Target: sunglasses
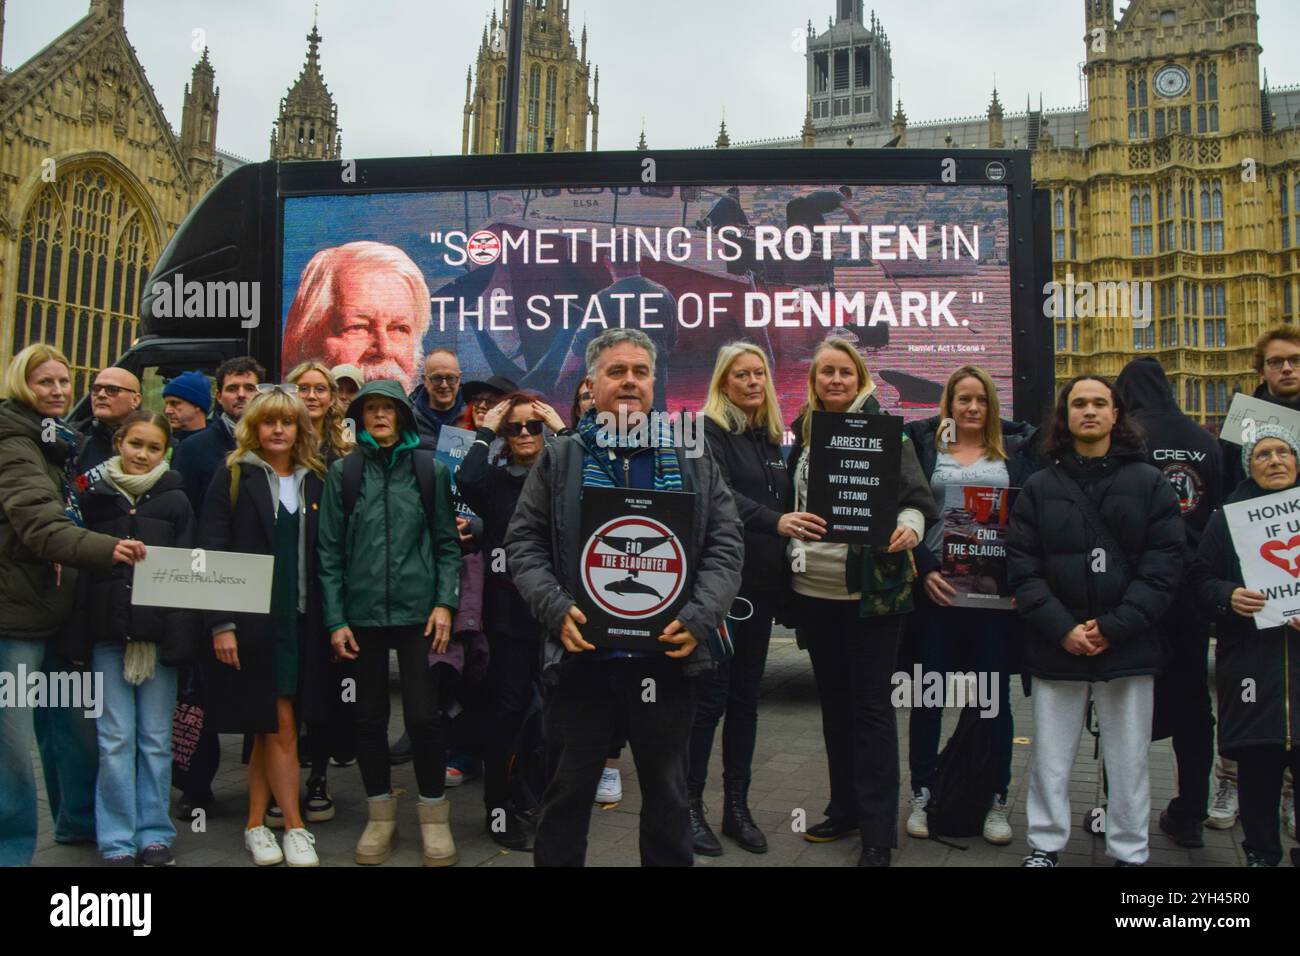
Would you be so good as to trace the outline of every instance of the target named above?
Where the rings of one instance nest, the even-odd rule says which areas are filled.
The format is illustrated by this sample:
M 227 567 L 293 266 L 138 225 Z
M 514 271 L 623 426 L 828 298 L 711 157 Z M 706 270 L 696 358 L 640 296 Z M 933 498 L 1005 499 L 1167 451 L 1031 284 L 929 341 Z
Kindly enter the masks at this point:
M 263 383 L 256 386 L 259 395 L 266 395 L 278 391 L 290 397 L 297 397 L 299 392 L 299 388 L 296 384 L 290 383 Z
M 543 422 L 537 419 L 533 419 L 525 422 L 509 422 L 502 425 L 502 431 L 505 436 L 512 438 L 521 436 L 525 430 L 531 435 L 537 436 L 542 434 L 544 426 Z
M 115 398 L 120 394 L 124 392 L 136 394 L 137 390 L 125 387 L 103 384 L 94 384 L 91 388 L 91 395 L 104 394 L 111 398 Z

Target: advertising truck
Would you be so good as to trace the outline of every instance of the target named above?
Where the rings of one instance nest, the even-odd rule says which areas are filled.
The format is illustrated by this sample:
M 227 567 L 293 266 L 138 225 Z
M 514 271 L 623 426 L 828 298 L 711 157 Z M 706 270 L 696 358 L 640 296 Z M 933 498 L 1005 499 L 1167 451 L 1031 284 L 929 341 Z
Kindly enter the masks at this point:
M 1037 293 L 1050 278 L 1045 194 L 1033 191 L 1027 151 L 753 150 L 712 149 L 262 163 L 243 166 L 222 180 L 195 206 L 158 259 L 143 294 L 139 337 L 117 362 L 142 377 L 147 403 L 170 377 L 192 368 L 210 373 L 225 358 L 251 353 L 276 381 L 304 359 L 358 365 L 368 378 L 396 378 L 409 390 L 420 383 L 424 357 L 437 348 L 455 352 L 465 380 L 502 376 L 539 394 L 564 413 L 584 373 L 585 344 L 608 327 L 644 330 L 658 346 L 656 405 L 667 412 L 700 409 L 719 345 L 752 340 L 768 352 L 783 415 L 788 424 L 808 398 L 808 360 L 818 342 L 833 332 L 853 339 L 866 358 L 884 411 L 910 418 L 933 415 L 950 370 L 968 362 L 986 367 L 999 389 L 1004 415 L 1037 421 L 1052 397 L 1054 342 Z

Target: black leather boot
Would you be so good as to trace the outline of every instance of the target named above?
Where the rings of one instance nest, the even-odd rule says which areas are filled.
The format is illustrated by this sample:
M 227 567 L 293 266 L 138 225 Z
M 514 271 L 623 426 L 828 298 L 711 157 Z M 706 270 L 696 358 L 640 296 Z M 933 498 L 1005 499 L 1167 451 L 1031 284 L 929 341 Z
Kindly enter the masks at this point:
M 747 804 L 748 781 L 742 782 L 729 782 L 724 782 L 725 801 L 722 828 L 723 834 L 736 840 L 744 850 L 755 853 L 766 853 L 768 849 L 766 838 L 753 819 Z
M 708 856 L 721 856 L 723 851 L 721 843 L 706 821 L 702 798 L 695 797 L 690 800 L 690 819 L 694 852 L 699 855 Z

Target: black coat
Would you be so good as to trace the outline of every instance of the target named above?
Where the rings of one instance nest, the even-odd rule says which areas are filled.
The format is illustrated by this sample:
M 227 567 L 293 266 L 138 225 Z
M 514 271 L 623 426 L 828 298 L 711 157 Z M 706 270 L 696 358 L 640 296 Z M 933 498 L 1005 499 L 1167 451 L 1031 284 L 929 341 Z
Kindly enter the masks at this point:
M 709 418 L 704 418 L 704 434 L 709 450 L 732 493 L 744 528 L 744 559 L 741 594 L 752 595 L 760 590 L 772 588 L 786 573 L 785 547 L 788 539 L 778 534 L 777 525 L 792 497 L 792 478 L 780 445 L 770 442 L 764 428 L 752 428 L 738 434 L 725 429 Z
M 1240 616 L 1231 609 L 1230 600 L 1233 590 L 1244 586 L 1243 577 L 1222 509 L 1211 516 L 1189 571 L 1189 580 L 1204 612 L 1212 616 L 1216 626 L 1215 675 L 1218 694 L 1218 750 L 1234 760 L 1242 749 L 1264 746 L 1279 747 L 1300 745 L 1300 632 L 1287 625 L 1259 630 L 1250 618 Z M 1227 499 L 1230 503 L 1269 494 L 1253 481 L 1246 481 Z M 1244 700 L 1249 681 L 1253 683 L 1253 698 Z
M 1104 569 L 1092 570 L 1106 550 L 1053 467 L 1041 470 L 1028 478 L 1014 505 L 1008 536 L 1008 576 L 1020 613 L 1027 625 L 1025 665 L 1028 672 L 1043 679 L 1096 681 L 1157 673 L 1163 661 L 1162 635 L 1159 624 L 1177 592 L 1183 568 L 1184 531 L 1175 494 L 1160 472 L 1145 462 L 1141 448 L 1114 447 L 1106 457 L 1084 459 L 1070 451 L 1058 461 L 1095 504 L 1112 536 L 1125 553 L 1132 577 L 1126 576 L 1113 556 L 1106 556 Z M 1076 625 L 1095 619 L 1111 646 L 1096 656 L 1075 656 L 1061 647 L 1061 641 Z
M 464 457 L 456 473 L 457 489 L 464 501 L 483 521 L 481 549 L 485 556 L 483 615 L 486 632 L 506 635 L 526 641 L 541 641 L 542 632 L 517 589 L 504 559 L 506 532 L 529 473 L 505 464 L 495 465 L 489 462 L 490 450 L 496 436 L 490 429 L 480 428 L 474 443 Z
M 78 476 L 84 480 L 83 484 L 88 486 L 102 476 L 105 464 L 115 453 L 112 439 L 117 427 L 105 425 L 96 418 L 92 417 L 82 433 L 83 439 L 77 448 L 76 468 Z
M 69 655 L 74 660 L 87 661 L 92 644 L 147 641 L 159 644 L 161 663 L 173 666 L 193 663 L 197 651 L 200 622 L 197 611 L 132 604 L 133 567 L 116 563 L 111 570 L 83 572 L 85 595 L 83 626 L 77 629 L 78 644 Z M 98 478 L 80 498 L 86 528 L 116 537 L 140 540 L 148 547 L 194 548 L 198 526 L 184 491 L 182 478 L 173 471 L 164 472 L 152 489 L 140 497 L 134 506 L 105 478 Z
M 1152 358 L 1139 358 L 1128 363 L 1114 382 L 1127 412 L 1144 430 L 1148 463 L 1161 470 L 1176 492 L 1187 532 L 1188 562 L 1195 553 L 1201 535 L 1211 516 L 1221 506 L 1225 491 L 1222 482 L 1223 464 L 1219 441 L 1178 408 L 1166 375 L 1159 362 Z M 1239 468 L 1240 446 L 1232 446 L 1235 450 Z
M 271 733 L 278 728 L 274 634 L 270 614 L 217 611 L 205 611 L 199 660 L 202 671 L 206 729 L 222 733 Z M 268 481 L 256 466 L 243 463 L 235 507 L 230 506 L 230 470 L 223 463 L 217 470 L 206 493 L 198 534 L 198 546 L 208 550 L 270 555 L 274 552 L 275 501 Z M 304 566 L 307 591 L 305 618 L 300 629 L 298 717 L 307 722 L 326 720 L 330 648 L 322 620 L 317 561 L 317 535 L 323 480 L 310 473 L 303 484 L 301 520 L 306 520 Z M 240 664 L 239 671 L 215 659 L 214 627 L 234 623 Z
M 180 473 L 185 483 L 185 490 L 195 514 L 201 516 L 203 512 L 204 498 L 216 472 L 223 467 L 226 457 L 235 447 L 235 439 L 219 414 L 204 430 L 190 437 L 176 447 L 171 462 L 171 469 Z

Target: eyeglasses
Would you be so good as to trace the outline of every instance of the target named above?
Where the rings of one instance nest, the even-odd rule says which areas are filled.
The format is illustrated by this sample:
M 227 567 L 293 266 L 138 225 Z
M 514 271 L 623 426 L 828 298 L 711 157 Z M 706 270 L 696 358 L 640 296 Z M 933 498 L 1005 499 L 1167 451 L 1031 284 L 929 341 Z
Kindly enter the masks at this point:
M 505 436 L 512 438 L 521 436 L 525 430 L 531 435 L 537 436 L 542 434 L 544 426 L 543 422 L 537 419 L 533 419 L 522 422 L 511 422 L 505 423 L 502 427 L 502 431 Z
M 1259 464 L 1263 464 L 1275 458 L 1280 462 L 1285 462 L 1293 459 L 1294 455 L 1290 448 L 1285 447 L 1272 450 L 1261 451 L 1252 455 L 1252 461 Z
M 257 392 L 261 395 L 265 395 L 277 391 L 282 393 L 291 397 L 297 397 L 300 390 L 296 384 L 290 383 L 261 383 L 256 386 Z
M 329 385 L 319 384 L 314 385 L 302 386 L 297 386 L 299 393 L 304 393 L 310 395 L 317 395 L 324 396 L 330 394 L 331 389 Z
M 459 383 L 461 376 L 458 374 L 454 375 L 444 374 L 438 374 L 434 375 L 426 375 L 425 378 L 430 385 L 454 385 Z
M 104 384 L 93 384 L 91 388 L 91 394 L 94 395 L 104 394 L 111 398 L 115 398 L 120 394 L 124 392 L 132 394 L 138 394 L 137 390 L 126 387 Z
M 1270 369 L 1276 371 L 1281 370 L 1284 365 L 1288 365 L 1293 369 L 1300 369 L 1300 354 L 1294 354 L 1289 356 L 1277 356 L 1269 358 L 1265 361 L 1265 365 Z

